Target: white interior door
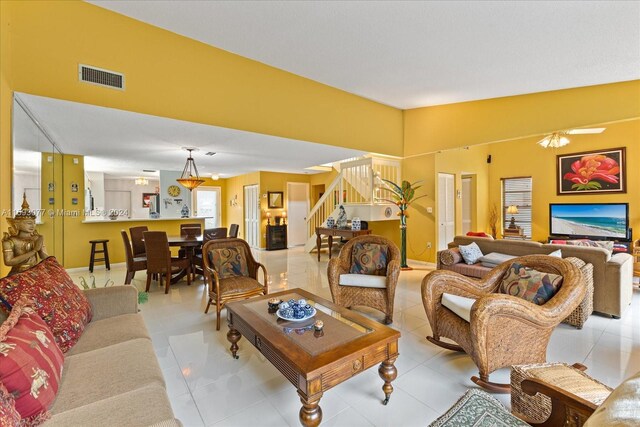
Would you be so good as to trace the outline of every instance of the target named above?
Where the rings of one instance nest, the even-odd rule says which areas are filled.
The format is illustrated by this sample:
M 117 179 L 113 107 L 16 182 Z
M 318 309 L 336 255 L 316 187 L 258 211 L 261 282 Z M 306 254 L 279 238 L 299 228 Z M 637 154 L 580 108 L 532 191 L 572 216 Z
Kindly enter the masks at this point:
M 465 236 L 467 232 L 471 231 L 472 221 L 472 177 L 463 177 L 462 180 L 462 207 L 461 205 L 462 213 L 462 232 Z
M 304 245 L 308 239 L 307 232 L 306 218 L 310 208 L 309 193 L 309 184 L 303 183 L 287 182 L 287 205 L 288 227 L 288 247 Z
M 245 234 L 246 240 L 250 247 L 255 248 L 260 248 L 260 230 L 259 211 L 260 213 L 259 202 L 258 185 L 244 186 L 244 216 Z
M 455 196 L 455 180 L 453 174 L 438 173 L 438 180 L 439 185 L 438 190 L 438 219 L 439 223 L 438 232 L 438 250 L 442 250 L 446 249 L 449 242 L 453 241 L 455 230 L 455 206 L 454 202 Z
M 221 214 L 220 210 L 221 202 L 220 187 L 198 187 L 193 190 L 192 205 L 192 211 L 195 217 L 205 218 L 205 229 L 220 227 L 220 220 Z

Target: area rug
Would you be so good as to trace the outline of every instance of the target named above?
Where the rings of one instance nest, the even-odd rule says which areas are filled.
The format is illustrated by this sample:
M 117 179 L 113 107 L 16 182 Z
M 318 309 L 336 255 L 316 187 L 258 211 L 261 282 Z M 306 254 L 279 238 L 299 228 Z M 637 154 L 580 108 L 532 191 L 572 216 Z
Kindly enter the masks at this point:
M 470 389 L 443 415 L 431 424 L 430 427 L 529 427 L 529 425 L 511 414 L 507 410 L 501 403 L 484 391 L 476 389 Z

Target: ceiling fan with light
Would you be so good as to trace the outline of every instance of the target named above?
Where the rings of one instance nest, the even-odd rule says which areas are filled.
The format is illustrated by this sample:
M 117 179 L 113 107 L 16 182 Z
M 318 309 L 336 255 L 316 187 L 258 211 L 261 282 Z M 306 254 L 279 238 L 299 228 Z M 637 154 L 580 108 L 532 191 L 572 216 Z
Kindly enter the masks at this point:
M 537 143 L 544 148 L 558 148 L 567 145 L 570 141 L 567 135 L 594 134 L 598 134 L 603 132 L 606 128 L 602 127 L 600 128 L 586 128 L 572 129 L 565 131 L 554 132 L 551 134 L 546 136 L 541 140 Z

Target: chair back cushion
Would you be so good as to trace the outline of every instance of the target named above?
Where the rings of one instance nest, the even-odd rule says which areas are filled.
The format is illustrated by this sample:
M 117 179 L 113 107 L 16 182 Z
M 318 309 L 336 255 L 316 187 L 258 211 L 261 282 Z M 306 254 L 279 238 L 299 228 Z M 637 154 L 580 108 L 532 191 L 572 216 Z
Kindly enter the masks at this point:
M 479 246 L 474 242 L 467 245 L 460 245 L 459 250 L 465 262 L 470 265 L 475 263 L 479 261 L 483 254 Z
M 386 275 L 386 270 L 388 259 L 388 246 L 375 243 L 357 243 L 353 245 L 352 254 L 352 261 L 350 271 L 353 274 L 361 274 L 382 276 Z
M 48 417 L 47 412 L 55 399 L 62 373 L 64 358 L 62 352 L 55 342 L 52 332 L 34 309 L 26 298 L 21 298 L 14 306 L 9 317 L 0 328 L 0 355 L 2 362 L 0 366 L 0 381 L 15 400 L 15 408 L 23 419 L 44 419 Z
M 503 277 L 500 287 L 500 292 L 506 294 L 519 297 L 535 304 L 542 305 L 552 298 L 561 286 L 563 280 L 563 276 L 545 272 L 541 272 L 517 263 L 513 263 Z
M 249 273 L 244 251 L 242 247 L 236 246 L 232 246 L 232 247 L 212 249 L 209 254 L 214 269 L 218 274 L 221 279 L 240 276 L 249 276 Z

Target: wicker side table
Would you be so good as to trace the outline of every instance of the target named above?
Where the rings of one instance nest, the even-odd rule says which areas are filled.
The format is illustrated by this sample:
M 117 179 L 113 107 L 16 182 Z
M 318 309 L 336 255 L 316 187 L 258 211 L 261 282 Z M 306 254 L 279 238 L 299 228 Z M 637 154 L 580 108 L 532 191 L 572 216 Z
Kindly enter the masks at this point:
M 511 373 L 511 401 L 512 413 L 529 421 L 540 423 L 545 421 L 551 413 L 551 402 L 550 398 L 539 393 L 534 396 L 530 396 L 522 391 L 521 384 L 525 379 L 534 378 L 540 379 L 552 385 L 574 394 L 597 405 L 601 404 L 609 395 L 613 389 L 597 381 L 575 367 L 562 363 L 546 363 L 544 364 L 520 365 L 512 366 Z M 565 417 L 568 421 L 567 427 L 581 427 L 587 419 L 577 413 L 570 413 Z
M 581 272 L 587 285 L 587 292 L 583 300 L 579 305 L 563 322 L 581 329 L 588 318 L 593 312 L 593 296 L 594 290 L 593 269 L 593 265 L 575 257 L 568 257 L 564 259 L 570 262 L 576 266 Z

